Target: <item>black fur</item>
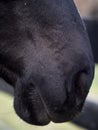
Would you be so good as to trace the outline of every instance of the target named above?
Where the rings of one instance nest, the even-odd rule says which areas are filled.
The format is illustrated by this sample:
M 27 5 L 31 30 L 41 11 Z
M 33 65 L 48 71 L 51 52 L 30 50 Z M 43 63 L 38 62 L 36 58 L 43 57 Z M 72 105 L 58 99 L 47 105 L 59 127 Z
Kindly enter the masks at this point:
M 91 47 L 90 46 L 86 31 L 84 27 L 81 19 L 72 0 L 0 0 L 0 76 L 6 81 L 13 86 L 14 90 L 14 105 L 16 112 L 21 118 L 29 123 L 37 125 L 47 125 L 50 121 L 57 122 L 64 122 L 72 119 L 77 113 L 81 111 L 84 102 L 92 82 L 94 70 L 94 65 Z

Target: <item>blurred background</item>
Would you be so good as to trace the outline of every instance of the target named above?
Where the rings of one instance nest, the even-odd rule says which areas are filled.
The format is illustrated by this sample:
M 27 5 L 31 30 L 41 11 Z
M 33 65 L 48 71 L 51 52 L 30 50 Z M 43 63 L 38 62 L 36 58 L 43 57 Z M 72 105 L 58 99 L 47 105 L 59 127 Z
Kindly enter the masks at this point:
M 92 87 L 90 91 L 83 111 L 81 115 L 78 117 L 72 122 L 65 123 L 59 124 L 50 123 L 50 124 L 44 127 L 33 126 L 26 123 L 21 120 L 15 113 L 13 107 L 13 96 L 5 92 L 13 93 L 13 91 L 10 86 L 5 83 L 4 82 L 1 78 L 0 81 L 0 130 L 87 130 L 85 129 L 94 130 L 98 130 L 98 116 L 97 118 L 98 112 L 98 73 L 98 64 L 97 66 L 98 60 L 98 21 L 98 0 L 75 0 L 75 2 L 77 6 L 81 16 L 85 22 L 90 40 L 91 41 L 91 45 L 93 49 L 94 56 L 96 64 L 95 73 L 95 78 L 93 82 Z
M 79 10 L 82 17 L 88 17 L 86 18 L 90 17 L 94 17 L 98 18 L 98 0 L 74 0 Z

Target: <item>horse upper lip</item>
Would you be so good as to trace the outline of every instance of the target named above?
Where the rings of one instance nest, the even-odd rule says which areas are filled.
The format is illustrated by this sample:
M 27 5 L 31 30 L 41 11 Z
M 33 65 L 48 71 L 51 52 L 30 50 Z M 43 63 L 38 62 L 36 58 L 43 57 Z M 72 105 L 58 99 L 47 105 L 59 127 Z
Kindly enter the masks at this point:
M 44 108 L 48 118 L 51 120 L 51 117 L 49 111 L 45 102 L 39 91 L 37 87 L 36 86 L 36 90 L 39 96 Z

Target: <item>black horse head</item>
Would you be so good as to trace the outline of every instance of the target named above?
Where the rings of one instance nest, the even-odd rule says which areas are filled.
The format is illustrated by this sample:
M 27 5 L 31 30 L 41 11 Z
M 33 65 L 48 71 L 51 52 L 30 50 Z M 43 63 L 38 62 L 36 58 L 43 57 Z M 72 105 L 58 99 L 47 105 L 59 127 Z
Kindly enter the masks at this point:
M 17 114 L 24 120 L 29 123 L 37 125 L 47 125 L 50 121 L 57 122 L 64 122 L 72 119 L 77 113 L 81 111 L 84 102 L 92 82 L 94 69 L 94 64 L 93 59 L 92 52 L 86 31 L 81 19 L 75 6 L 73 0 L 11 0 L 1 0 L 0 3 L 0 76 L 9 83 L 13 86 L 15 94 L 14 105 Z

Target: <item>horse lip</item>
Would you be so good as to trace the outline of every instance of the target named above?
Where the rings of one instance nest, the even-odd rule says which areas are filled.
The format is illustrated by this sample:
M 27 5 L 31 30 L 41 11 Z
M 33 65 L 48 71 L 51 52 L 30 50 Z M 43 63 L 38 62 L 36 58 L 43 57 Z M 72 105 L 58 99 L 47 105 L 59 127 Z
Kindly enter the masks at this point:
M 47 105 L 44 100 L 42 96 L 41 97 L 41 93 L 40 93 L 38 88 L 36 86 L 36 90 L 40 98 L 41 102 L 43 106 L 48 120 L 52 121 L 56 123 L 60 123 L 69 121 L 69 120 L 73 119 L 74 115 L 72 116 L 69 117 L 71 118 L 65 118 L 67 117 L 61 114 L 61 116 L 55 112 L 52 111 L 48 109 Z M 56 117 L 56 118 L 55 119 L 55 117 Z M 61 118 L 60 119 L 60 117 L 61 117 Z
M 40 125 L 46 125 L 51 121 L 55 122 L 56 123 L 65 122 L 71 120 L 74 116 L 74 112 L 69 112 L 68 113 L 69 109 L 64 109 L 64 107 L 62 106 L 63 109 L 59 109 L 62 110 L 64 110 L 60 112 L 55 110 L 51 108 L 50 110 L 50 108 L 47 104 L 43 98 L 43 97 L 40 92 L 40 91 L 37 86 L 35 86 L 36 96 L 37 94 L 40 100 L 40 104 L 37 104 L 39 105 L 41 104 L 42 105 L 42 109 L 44 110 L 40 111 L 40 113 L 37 113 L 39 111 L 36 111 L 36 121 L 35 122 L 33 116 L 33 111 L 28 109 L 25 105 L 25 108 L 29 114 L 29 117 L 23 117 L 26 115 L 21 115 L 18 113 L 16 114 L 20 115 L 21 118 L 25 118 L 22 120 L 24 120 L 29 123 L 31 124 Z M 30 102 L 31 104 L 32 102 L 32 98 L 29 98 Z M 45 116 L 43 115 L 44 113 L 45 115 Z M 31 105 L 33 105 L 32 103 Z
M 39 96 L 43 106 L 45 110 L 47 116 L 50 121 L 51 119 L 51 117 L 48 109 L 43 98 L 42 97 L 38 89 L 36 87 L 36 90 Z

